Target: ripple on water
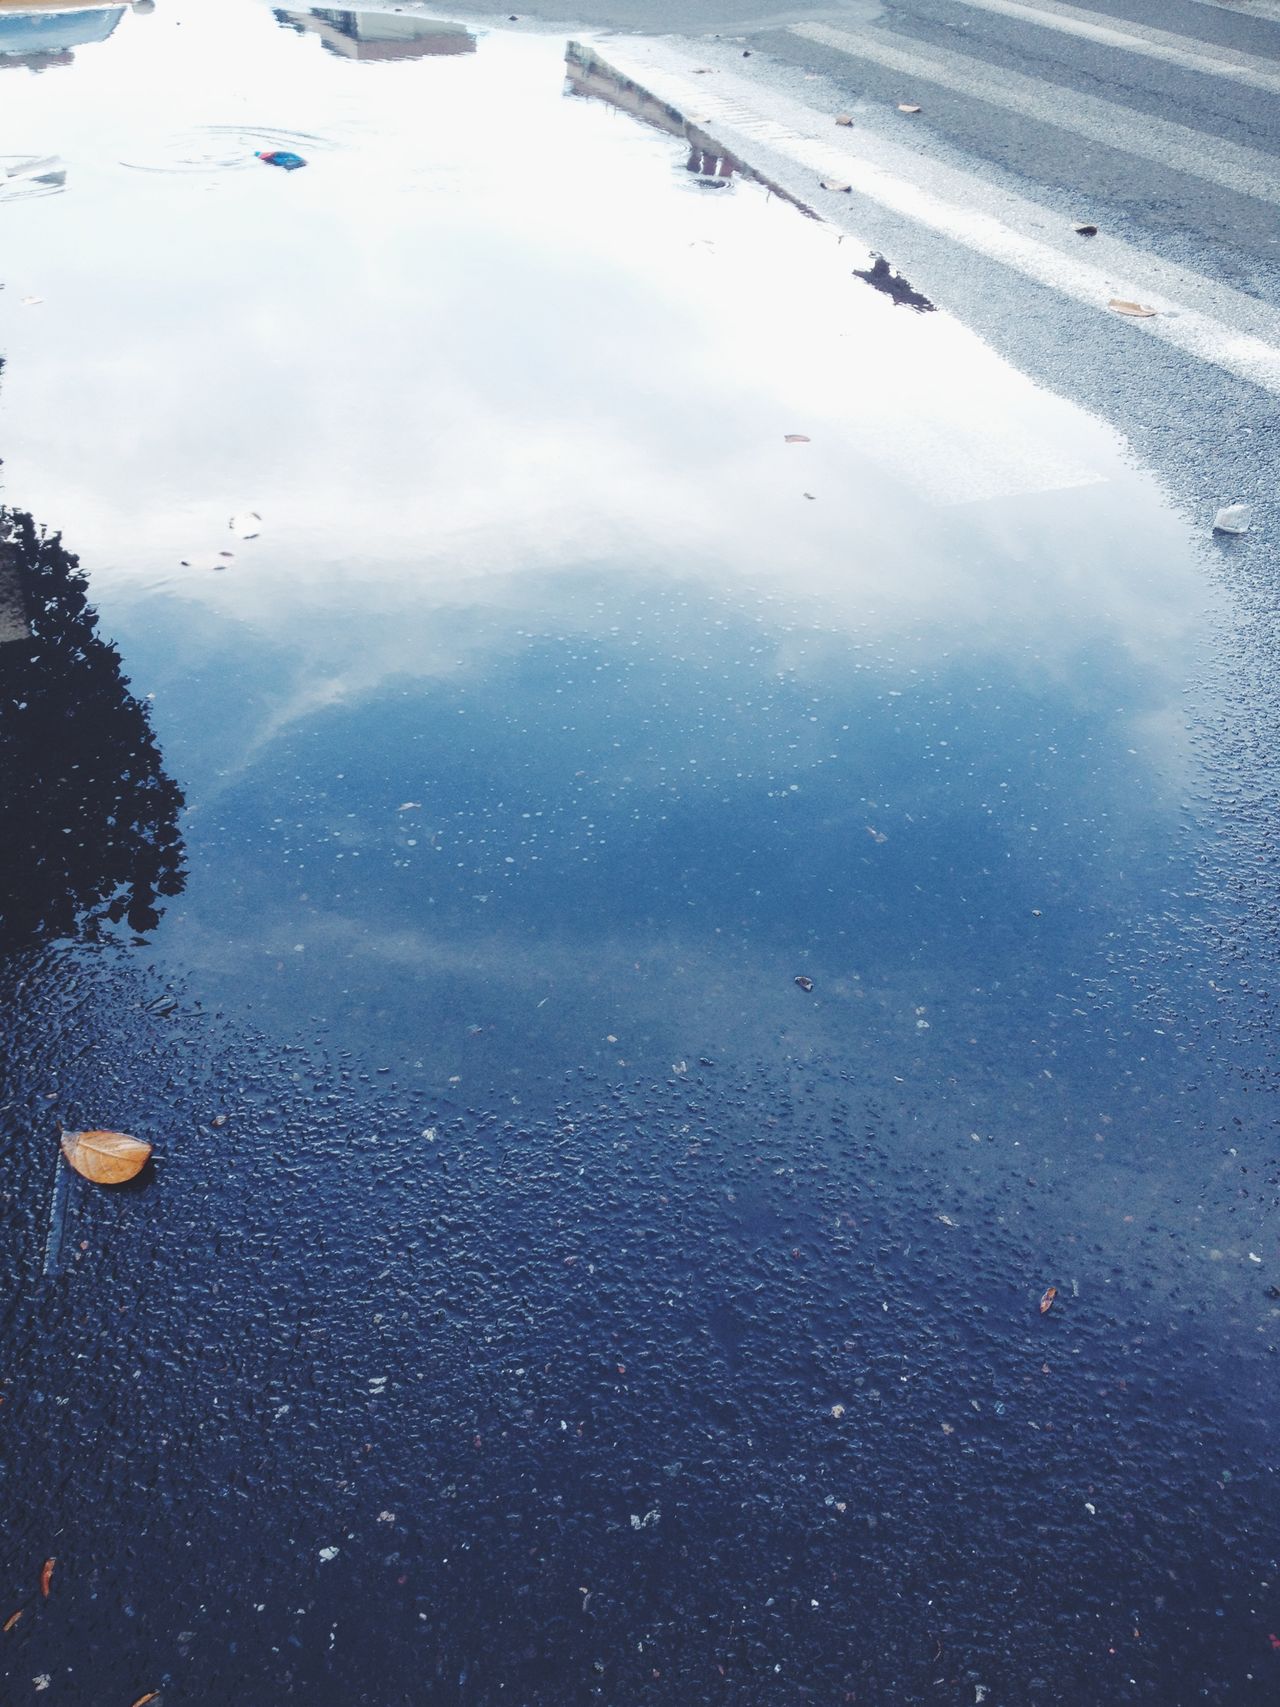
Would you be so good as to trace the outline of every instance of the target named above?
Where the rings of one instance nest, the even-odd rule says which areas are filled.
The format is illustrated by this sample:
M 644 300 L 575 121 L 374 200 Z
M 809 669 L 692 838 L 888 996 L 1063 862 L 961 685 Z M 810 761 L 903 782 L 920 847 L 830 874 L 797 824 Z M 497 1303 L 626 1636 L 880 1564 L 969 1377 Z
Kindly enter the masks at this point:
M 194 127 L 157 140 L 147 153 L 123 159 L 120 164 L 132 170 L 174 174 L 218 173 L 259 165 L 256 156 L 259 152 L 280 149 L 307 155 L 337 147 L 337 138 L 313 133 L 270 126 L 252 127 L 241 125 L 207 125 Z
M 0 201 L 28 199 L 61 193 L 66 187 L 66 163 L 58 157 L 44 156 L 38 157 L 27 154 L 2 154 L 0 158 Z

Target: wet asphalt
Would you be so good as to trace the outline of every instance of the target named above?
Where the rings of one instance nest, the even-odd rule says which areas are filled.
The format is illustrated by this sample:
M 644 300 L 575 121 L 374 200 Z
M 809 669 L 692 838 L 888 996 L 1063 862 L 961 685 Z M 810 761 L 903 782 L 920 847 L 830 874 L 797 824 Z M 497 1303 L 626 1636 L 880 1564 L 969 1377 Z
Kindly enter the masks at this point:
M 5 1700 L 427 1702 L 1270 1702 L 1280 1681 L 1275 1465 L 1274 722 L 1268 534 L 1211 540 L 1182 473 L 1148 453 L 1135 422 L 1023 361 L 1008 293 L 1000 340 L 977 338 L 952 279 L 804 214 L 722 157 L 563 77 L 564 38 L 526 25 L 439 33 L 397 59 L 358 54 L 329 13 L 160 5 L 44 70 L 13 66 L 0 153 L 64 156 L 67 181 L 0 196 L 4 545 L 21 578 L 33 639 L 0 652 L 3 835 L 4 1593 Z M 157 1153 L 137 1183 L 105 1191 L 60 1171 L 59 1128 L 136 1131 Z M 1187 5 L 1182 12 L 1229 45 L 1246 26 L 1231 10 Z M 288 175 L 252 159 L 272 146 L 308 159 Z M 1185 357 L 1142 354 L 1189 384 Z

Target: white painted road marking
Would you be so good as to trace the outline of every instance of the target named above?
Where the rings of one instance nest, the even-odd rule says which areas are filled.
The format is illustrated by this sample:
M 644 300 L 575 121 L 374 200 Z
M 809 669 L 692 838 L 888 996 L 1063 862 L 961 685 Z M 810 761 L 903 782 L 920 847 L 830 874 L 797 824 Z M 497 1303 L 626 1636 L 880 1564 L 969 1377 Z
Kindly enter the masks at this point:
M 1254 56 L 1151 27 L 1118 20 L 1053 0 L 1038 0 L 1032 5 L 1023 0 L 954 0 L 961 4 L 1163 61 L 1187 69 L 1229 79 L 1257 89 L 1280 94 L 1280 68 Z
M 1183 125 L 1155 118 L 1092 96 L 991 65 L 967 55 L 950 52 L 865 27 L 855 33 L 822 24 L 797 24 L 790 34 L 902 73 L 914 82 L 927 81 L 1040 122 L 1066 129 L 1089 140 L 1211 182 L 1224 189 L 1280 204 L 1280 160 Z

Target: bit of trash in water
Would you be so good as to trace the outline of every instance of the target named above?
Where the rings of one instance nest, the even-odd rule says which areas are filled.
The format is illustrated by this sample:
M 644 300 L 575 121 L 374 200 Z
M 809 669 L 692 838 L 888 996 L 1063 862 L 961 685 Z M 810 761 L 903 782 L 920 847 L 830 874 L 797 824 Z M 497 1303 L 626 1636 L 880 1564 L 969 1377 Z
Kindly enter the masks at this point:
M 799 988 L 807 993 L 812 992 L 815 986 L 813 980 L 804 975 L 797 975 L 793 981 Z
M 1217 532 L 1238 535 L 1246 533 L 1250 529 L 1252 521 L 1252 507 L 1249 503 L 1238 502 L 1218 509 L 1213 521 L 1212 531 Z
M 257 151 L 255 157 L 265 163 L 291 172 L 306 166 L 307 162 L 302 156 L 287 150 Z
M 1098 235 L 1098 229 L 1096 225 L 1089 223 L 1078 223 L 1073 226 L 1073 231 L 1078 235 L 1089 237 Z
M 1111 299 L 1108 304 L 1108 308 L 1115 313 L 1126 316 L 1143 318 L 1156 316 L 1158 312 L 1155 308 L 1125 299 Z

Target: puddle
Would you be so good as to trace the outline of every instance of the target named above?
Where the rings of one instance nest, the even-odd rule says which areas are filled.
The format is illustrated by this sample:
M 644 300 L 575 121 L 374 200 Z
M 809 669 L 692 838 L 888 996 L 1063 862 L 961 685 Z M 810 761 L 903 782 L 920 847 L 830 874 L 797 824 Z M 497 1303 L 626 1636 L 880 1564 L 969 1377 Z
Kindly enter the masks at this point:
M 23 539 L 36 641 L 0 653 L 8 810 L 3 1105 L 18 1144 L 5 1209 L 12 1275 L 10 1439 L 33 1497 L 15 1499 L 12 1605 L 55 1551 L 66 1599 L 29 1625 L 9 1676 L 56 1675 L 62 1701 L 100 1700 L 102 1675 L 200 1702 L 287 1694 L 387 1702 L 429 1691 L 474 1701 L 754 1699 L 775 1686 L 882 1701 L 1002 1683 L 1007 1700 L 1139 1699 L 1232 1687 L 1268 1659 L 1254 1612 L 1274 1503 L 1261 1481 L 1270 1428 L 1256 1349 L 1272 1330 L 1256 1253 L 1261 1199 L 1240 1195 L 1261 1121 L 1214 1041 L 1222 994 L 1197 857 L 1213 827 L 1189 690 L 1217 605 L 1186 533 L 1111 431 L 1026 381 L 875 256 L 783 200 L 696 129 L 603 82 L 563 39 L 362 8 L 286 8 L 230 0 L 105 17 L 65 75 L 4 78 L 0 150 L 65 162 L 65 191 L 6 203 L 0 329 L 4 502 L 64 540 Z M 122 1127 L 156 1144 L 155 1180 L 134 1196 L 54 1195 L 56 1125 Z M 262 171 L 252 153 L 274 145 L 306 156 L 306 172 Z

